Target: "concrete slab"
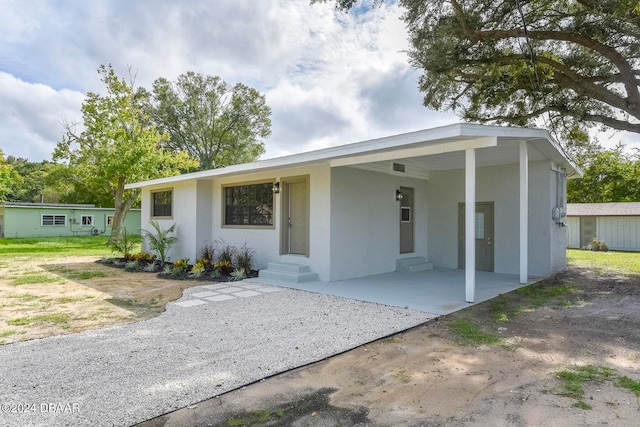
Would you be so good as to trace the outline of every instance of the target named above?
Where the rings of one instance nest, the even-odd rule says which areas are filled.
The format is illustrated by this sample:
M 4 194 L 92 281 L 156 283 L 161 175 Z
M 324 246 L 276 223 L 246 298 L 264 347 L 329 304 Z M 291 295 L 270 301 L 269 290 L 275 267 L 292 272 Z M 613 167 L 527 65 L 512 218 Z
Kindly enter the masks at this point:
M 182 307 L 190 307 L 197 306 L 205 304 L 207 304 L 207 302 L 202 300 L 196 299 L 191 299 L 193 300 L 188 300 L 176 302 L 171 304 L 173 304 Z
M 215 290 L 229 287 L 228 285 L 219 283 L 218 284 L 204 285 L 203 288 L 211 290 Z
M 237 298 L 236 297 L 232 295 L 228 295 L 224 294 L 226 295 L 219 295 L 207 298 L 204 298 L 208 301 L 217 302 L 229 300 Z
M 190 294 L 189 295 L 193 297 L 200 298 L 204 298 L 214 296 L 220 294 L 218 292 L 210 291 L 205 291 L 203 292 L 198 292 Z
M 436 269 L 411 273 L 401 273 L 395 272 L 347 280 L 328 282 L 320 281 L 295 283 L 257 278 L 248 280 L 253 282 L 297 289 L 405 308 L 438 314 L 447 314 L 484 301 L 514 290 L 522 286 L 519 282 L 519 276 L 515 275 L 483 272 L 476 272 L 476 299 L 473 304 L 465 302 L 465 270 Z M 529 284 L 540 280 L 540 278 L 530 278 Z

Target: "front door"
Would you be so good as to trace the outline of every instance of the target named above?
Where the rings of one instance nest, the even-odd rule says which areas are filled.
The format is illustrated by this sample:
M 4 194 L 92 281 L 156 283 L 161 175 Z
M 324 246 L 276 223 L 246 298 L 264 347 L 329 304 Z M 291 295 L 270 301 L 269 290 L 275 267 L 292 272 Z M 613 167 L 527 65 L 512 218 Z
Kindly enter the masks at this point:
M 283 253 L 290 254 L 308 255 L 309 241 L 309 200 L 308 179 L 302 178 L 289 181 L 283 181 L 284 190 L 283 195 Z
M 475 219 L 476 270 L 494 272 L 494 202 L 480 202 L 476 204 Z M 465 269 L 465 203 L 459 203 L 459 238 L 458 265 L 460 269 Z
M 404 187 L 400 187 L 400 191 L 403 196 L 400 202 L 400 253 L 409 253 L 414 252 L 414 214 L 413 210 L 414 206 L 414 192 L 413 188 Z

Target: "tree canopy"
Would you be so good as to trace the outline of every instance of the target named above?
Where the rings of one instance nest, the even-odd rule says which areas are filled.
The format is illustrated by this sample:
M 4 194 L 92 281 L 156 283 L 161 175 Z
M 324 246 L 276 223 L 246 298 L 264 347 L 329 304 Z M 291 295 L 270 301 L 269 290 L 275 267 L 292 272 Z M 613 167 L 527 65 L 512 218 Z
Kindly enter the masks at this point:
M 139 94 L 146 99 L 147 112 L 160 131 L 166 131 L 170 137 L 162 145 L 176 152 L 185 152 L 198 159 L 202 170 L 255 161 L 264 151 L 263 139 L 271 134 L 270 108 L 266 105 L 265 97 L 256 90 L 241 83 L 231 86 L 216 76 L 208 76 L 191 72 L 179 76 L 175 83 L 159 77 L 153 84 L 152 93 L 140 89 Z
M 468 121 L 529 126 L 542 123 L 566 143 L 567 135 L 585 137 L 587 128 L 598 125 L 618 130 L 640 133 L 640 93 L 638 86 L 640 47 L 640 19 L 637 0 L 514 0 L 496 1 L 474 0 L 399 0 L 407 10 L 403 17 L 408 29 L 410 42 L 409 61 L 413 67 L 424 70 L 418 84 L 424 95 L 424 105 L 437 110 L 452 110 Z M 335 0 L 338 9 L 349 10 L 357 0 Z
M 114 205 L 115 210 L 111 241 L 121 238 L 125 215 L 139 197 L 138 190 L 124 190 L 125 183 L 153 179 L 177 174 L 184 170 L 197 167 L 197 161 L 191 158 L 186 152 L 172 153 L 162 147 L 162 142 L 167 140 L 168 136 L 160 132 L 151 124 L 136 100 L 134 83 L 117 77 L 112 67 L 104 65 L 97 69 L 106 88 L 106 96 L 89 92 L 81 108 L 83 120 L 81 133 L 77 133 L 75 124 L 66 124 L 66 133 L 54 152 L 54 160 L 65 160 L 72 170 L 75 181 L 98 198 L 111 201 Z
M 0 148 L 0 203 L 6 201 L 7 197 L 11 192 L 21 184 L 23 180 L 21 176 L 15 171 L 12 165 L 7 163 L 5 160 L 3 151 Z
M 622 146 L 618 146 L 610 150 L 597 149 L 585 154 L 583 158 L 578 160 L 582 165 L 584 173 L 583 178 L 568 180 L 567 185 L 567 200 L 571 203 L 591 203 L 640 201 L 640 155 L 637 151 L 630 153 L 624 150 Z

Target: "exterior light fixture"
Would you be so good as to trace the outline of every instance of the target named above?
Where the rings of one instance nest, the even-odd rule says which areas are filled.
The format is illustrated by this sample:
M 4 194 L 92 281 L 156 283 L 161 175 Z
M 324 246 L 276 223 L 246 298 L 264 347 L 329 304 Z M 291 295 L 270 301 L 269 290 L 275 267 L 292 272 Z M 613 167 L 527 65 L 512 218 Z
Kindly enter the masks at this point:
M 275 182 L 272 187 L 272 188 L 273 193 L 277 193 L 276 194 L 280 192 L 280 182 Z
M 402 192 L 400 190 L 396 190 L 395 198 L 397 201 L 401 201 L 402 200 L 404 196 Z

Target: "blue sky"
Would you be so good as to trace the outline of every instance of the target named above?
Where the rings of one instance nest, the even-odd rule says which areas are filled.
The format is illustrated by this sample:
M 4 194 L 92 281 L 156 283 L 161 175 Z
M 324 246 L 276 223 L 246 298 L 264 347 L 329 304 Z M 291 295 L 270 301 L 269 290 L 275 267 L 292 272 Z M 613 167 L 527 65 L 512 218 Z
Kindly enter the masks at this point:
M 263 92 L 272 111 L 272 136 L 265 141 L 267 151 L 263 158 L 272 157 L 453 123 L 460 120 L 451 114 L 432 112 L 422 106 L 422 97 L 417 88 L 418 71 L 410 69 L 407 62 L 407 33 L 400 18 L 402 11 L 393 0 L 385 1 L 380 8 L 362 9 L 356 14 L 336 13 L 332 3 L 309 5 L 309 0 L 192 0 L 185 2 L 170 0 L 0 0 L 0 147 L 5 154 L 37 161 L 49 158 L 63 131 L 62 122 L 79 122 L 81 105 L 87 91 L 100 92 L 104 89 L 97 72 L 99 65 L 111 63 L 120 76 L 127 76 L 129 66 L 136 74 L 136 84 L 149 88 L 158 76 L 171 80 L 188 71 L 219 76 L 230 84 L 242 82 Z

